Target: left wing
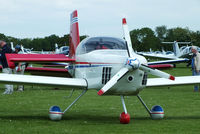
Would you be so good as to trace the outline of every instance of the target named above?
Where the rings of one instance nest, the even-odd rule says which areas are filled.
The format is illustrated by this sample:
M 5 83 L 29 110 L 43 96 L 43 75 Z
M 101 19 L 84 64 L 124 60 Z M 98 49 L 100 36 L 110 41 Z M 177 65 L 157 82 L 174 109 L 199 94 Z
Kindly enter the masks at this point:
M 152 62 L 148 62 L 148 65 L 152 65 L 165 64 L 169 64 L 180 63 L 187 62 L 190 60 L 186 58 L 177 58 L 179 59 L 170 60 L 156 61 Z
M 80 89 L 87 88 L 87 83 L 85 79 L 77 78 L 62 78 L 56 77 L 38 76 L 31 76 L 25 75 L 7 74 L 0 74 L 0 83 L 9 84 L 15 84 L 32 85 L 37 85 L 48 86 L 63 87 L 67 87 L 76 88 Z
M 161 78 L 151 78 L 147 79 L 147 83 L 146 87 L 152 87 L 165 86 L 169 86 L 184 85 L 190 85 L 199 84 L 200 82 L 200 76 L 183 76 L 179 77 L 175 77 L 175 80 L 173 81 L 167 79 Z

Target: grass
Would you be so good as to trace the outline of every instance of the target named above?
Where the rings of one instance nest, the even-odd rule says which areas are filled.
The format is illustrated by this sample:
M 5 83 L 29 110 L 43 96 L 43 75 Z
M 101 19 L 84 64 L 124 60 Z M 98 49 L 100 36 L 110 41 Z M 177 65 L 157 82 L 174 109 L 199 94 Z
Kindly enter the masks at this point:
M 75 91 L 71 98 L 67 98 L 71 91 L 63 89 L 54 90 L 54 88 L 48 87 L 26 86 L 24 92 L 15 92 L 11 95 L 0 95 L 0 133 L 5 134 L 41 133 L 42 134 L 64 134 L 68 133 L 73 134 L 81 133 L 82 134 L 88 133 L 94 134 L 98 133 L 99 134 L 109 133 L 117 134 L 126 133 L 124 134 L 133 133 L 142 134 L 147 133 L 166 134 L 170 133 L 177 134 L 199 133 L 200 129 L 199 125 L 200 123 L 200 93 L 196 92 L 193 92 L 193 86 L 185 86 L 154 88 L 148 88 L 143 90 L 140 94 L 149 107 L 156 105 L 161 105 L 165 111 L 165 118 L 162 120 L 152 120 L 138 99 L 134 96 L 130 96 L 125 98 L 128 111 L 131 116 L 131 123 L 125 125 L 119 123 L 119 115 L 123 110 L 120 98 L 119 96 L 98 96 L 96 91 L 88 91 L 63 117 L 62 121 L 50 121 L 48 117 L 48 110 L 53 105 L 59 105 L 63 111 L 82 91 Z M 190 75 L 191 71 L 187 68 L 186 68 L 181 64 L 176 69 L 165 70 L 176 76 L 179 75 Z M 3 85 L 0 85 L 2 89 L 0 93 L 4 92 Z

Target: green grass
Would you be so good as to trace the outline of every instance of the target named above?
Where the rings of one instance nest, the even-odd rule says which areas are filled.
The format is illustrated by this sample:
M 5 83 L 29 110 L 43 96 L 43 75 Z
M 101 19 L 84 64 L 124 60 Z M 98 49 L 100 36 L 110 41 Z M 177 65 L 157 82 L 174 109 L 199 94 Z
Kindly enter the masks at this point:
M 150 133 L 159 134 L 176 134 L 186 134 L 190 133 L 192 134 L 199 133 L 200 129 L 199 125 L 200 123 L 200 92 L 193 92 L 193 86 L 185 86 L 153 88 L 144 89 L 140 94 L 146 103 L 150 108 L 154 105 L 161 105 L 165 111 L 165 118 L 162 120 L 152 120 L 138 99 L 134 96 L 126 97 L 125 99 L 128 111 L 131 116 L 131 120 L 129 124 L 124 125 L 119 123 L 119 115 L 123 110 L 120 98 L 119 96 L 98 96 L 96 91 L 88 91 L 63 117 L 61 121 L 50 121 L 48 117 L 48 110 L 53 105 L 59 105 L 63 111 L 81 92 L 76 90 L 71 98 L 66 98 L 70 93 L 70 91 L 62 89 L 56 90 L 53 88 L 48 87 L 26 86 L 24 92 L 15 92 L 11 95 L 0 95 L 0 133 L 5 134 L 41 133 L 42 134 L 48 133 L 49 134 L 62 134 L 66 133 L 75 134 L 90 134 L 100 134 L 111 133 L 115 134 L 130 133 L 145 134 L 143 133 L 152 134 Z M 182 64 L 175 69 L 165 70 L 176 76 L 179 75 L 190 75 L 191 71 Z M 3 85 L 0 85 L 2 89 L 0 93 L 4 92 Z

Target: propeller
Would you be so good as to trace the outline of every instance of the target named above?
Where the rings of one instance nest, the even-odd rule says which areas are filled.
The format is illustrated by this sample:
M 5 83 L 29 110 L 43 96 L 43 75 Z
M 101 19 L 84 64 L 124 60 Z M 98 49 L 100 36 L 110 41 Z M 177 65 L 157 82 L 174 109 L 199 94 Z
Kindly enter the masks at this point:
M 132 45 L 129 32 L 125 17 L 124 19 L 123 17 L 122 21 L 123 25 L 124 35 L 126 42 L 127 46 L 128 58 L 126 64 L 126 66 L 119 71 L 103 86 L 101 90 L 98 91 L 98 95 L 102 95 L 115 85 L 123 76 L 131 70 L 138 69 L 140 69 L 147 73 L 160 77 L 165 78 L 172 80 L 175 80 L 175 77 L 169 74 L 156 69 L 153 69 L 143 64 L 140 64 L 140 61 L 136 58 L 133 56 L 133 52 Z
M 128 68 L 121 68 L 123 69 L 119 69 L 121 70 L 119 71 L 105 84 L 101 90 L 99 90 L 98 95 L 102 95 L 104 93 L 117 83 L 129 70 Z

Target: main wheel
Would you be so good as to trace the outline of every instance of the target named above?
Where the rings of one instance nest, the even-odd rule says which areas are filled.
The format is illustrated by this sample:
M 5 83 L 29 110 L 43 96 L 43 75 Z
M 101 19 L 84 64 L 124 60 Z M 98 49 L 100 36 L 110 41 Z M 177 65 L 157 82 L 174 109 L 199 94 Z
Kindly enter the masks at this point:
M 164 118 L 164 111 L 162 107 L 158 105 L 156 105 L 152 107 L 151 112 L 151 118 L 155 120 L 162 119 Z
M 123 124 L 128 124 L 130 121 L 130 115 L 127 113 L 126 115 L 125 112 L 122 112 L 120 115 L 120 123 Z
M 61 109 L 57 106 L 52 106 L 49 110 L 49 118 L 54 121 L 56 121 L 61 120 L 63 112 L 61 112 Z

